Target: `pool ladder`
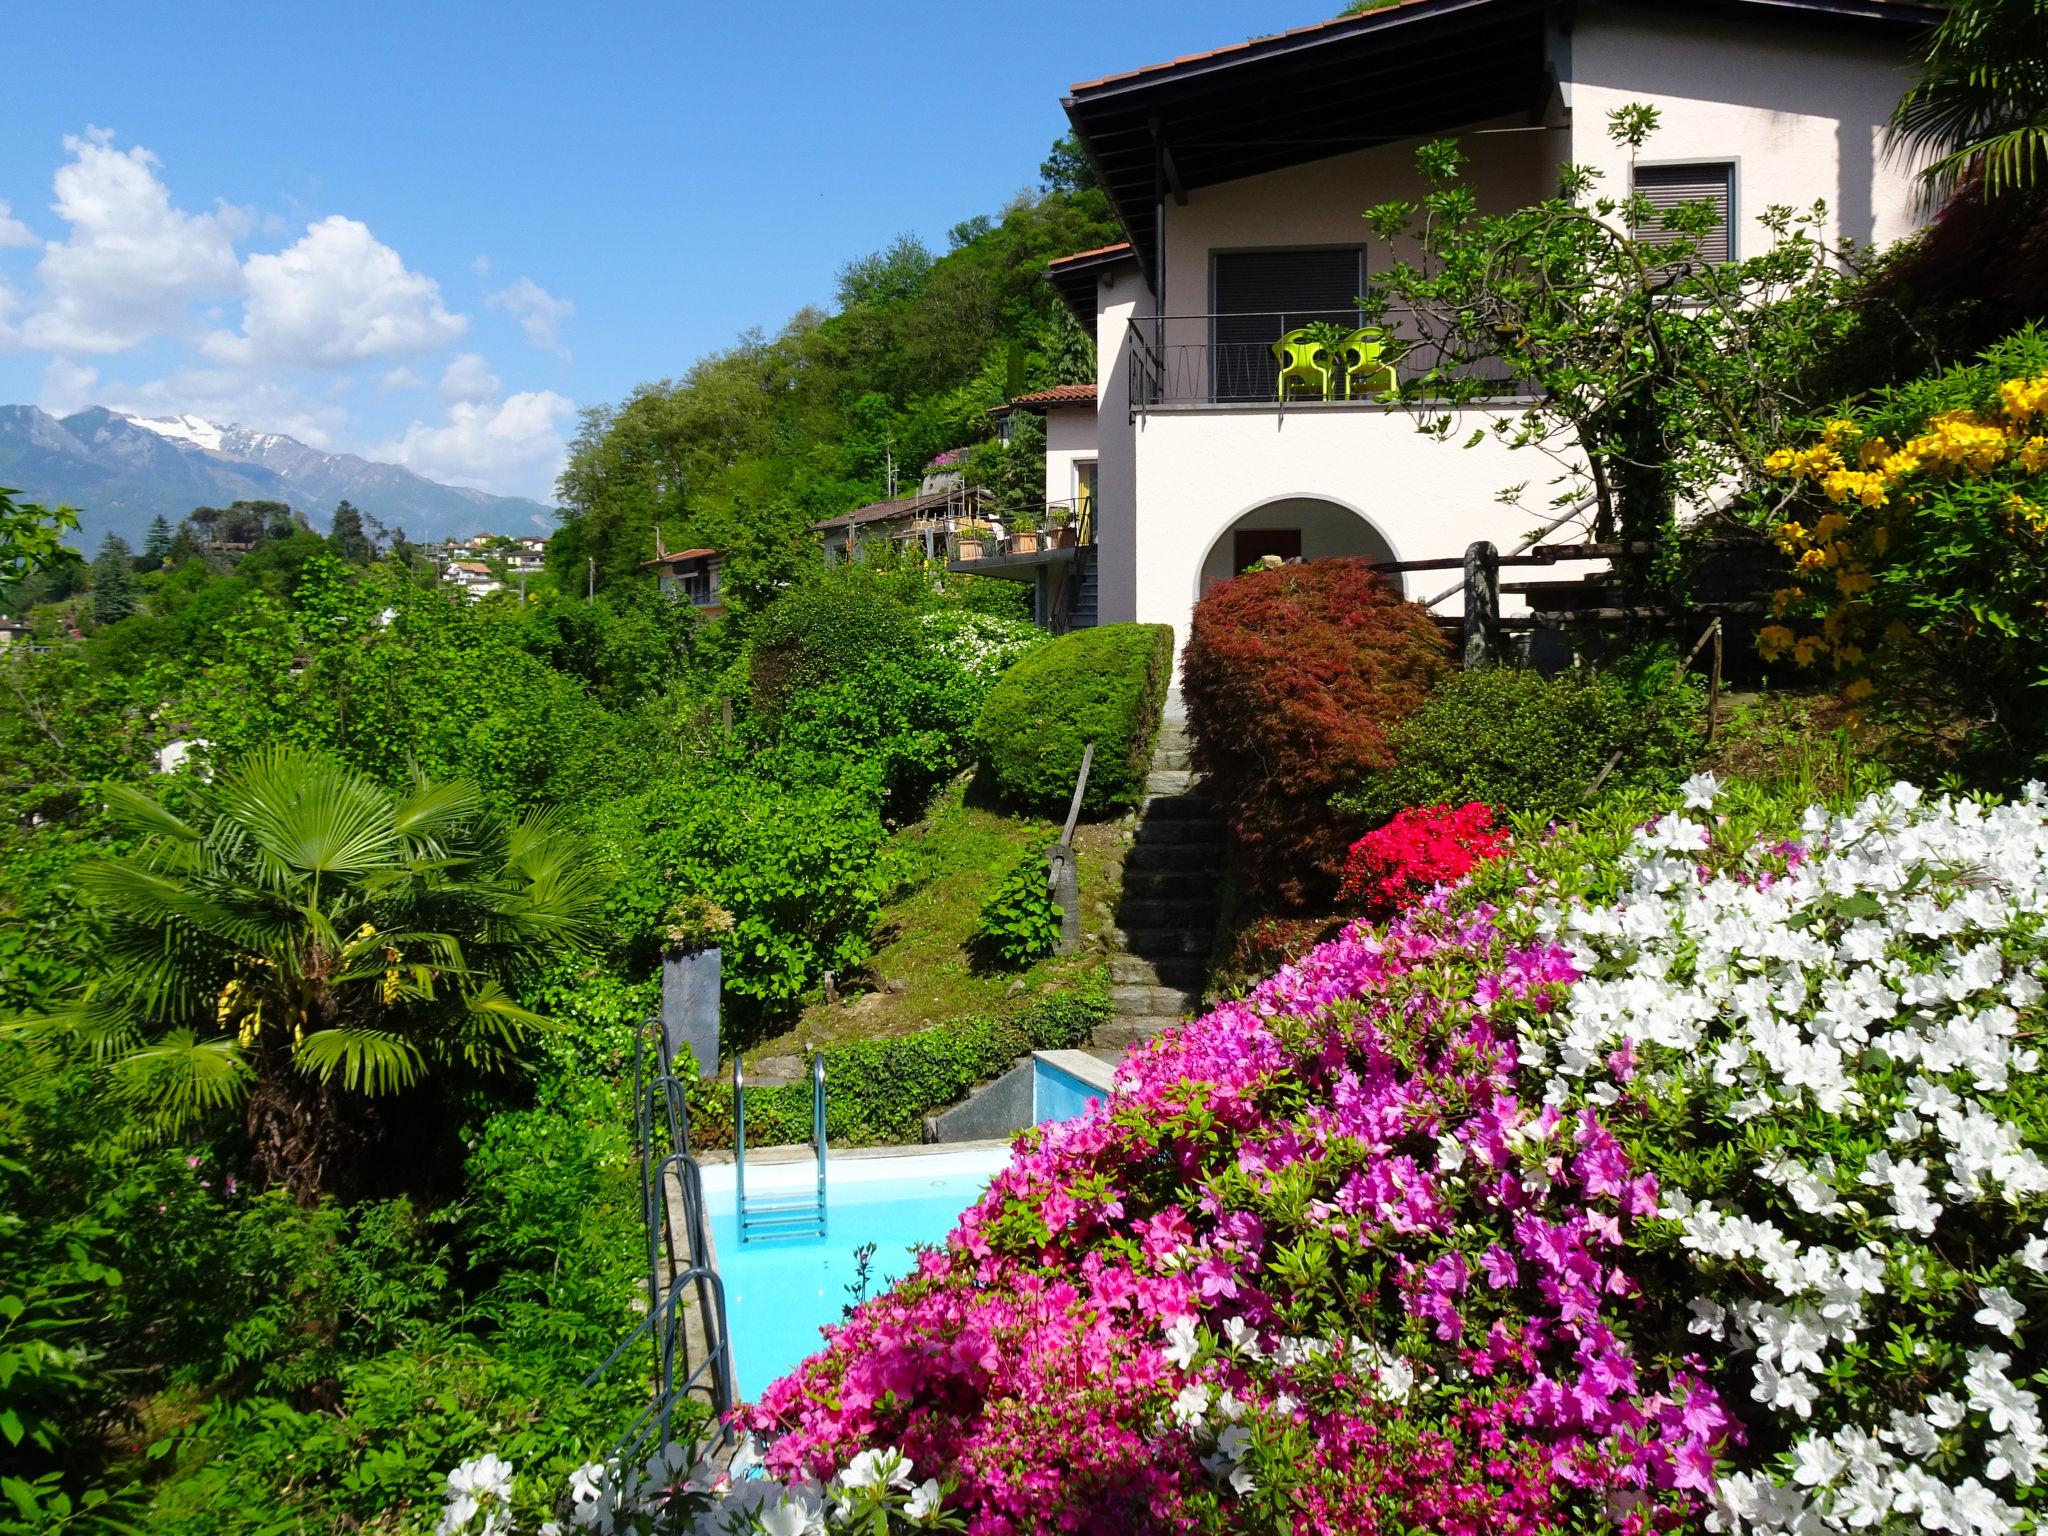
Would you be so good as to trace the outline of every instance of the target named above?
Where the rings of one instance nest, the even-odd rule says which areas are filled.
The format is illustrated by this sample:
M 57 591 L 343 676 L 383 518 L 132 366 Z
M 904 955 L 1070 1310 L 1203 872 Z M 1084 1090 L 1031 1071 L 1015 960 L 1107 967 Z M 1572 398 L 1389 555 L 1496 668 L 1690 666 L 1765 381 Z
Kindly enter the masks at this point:
M 767 1203 L 750 1203 L 746 1191 L 745 1083 L 743 1063 L 736 1052 L 733 1064 L 733 1097 L 735 1128 L 735 1189 L 739 1242 L 792 1237 L 824 1237 L 827 1232 L 827 1152 L 825 1067 L 823 1053 L 814 1053 L 811 1059 L 813 1140 L 816 1156 L 815 1200 L 781 1199 Z

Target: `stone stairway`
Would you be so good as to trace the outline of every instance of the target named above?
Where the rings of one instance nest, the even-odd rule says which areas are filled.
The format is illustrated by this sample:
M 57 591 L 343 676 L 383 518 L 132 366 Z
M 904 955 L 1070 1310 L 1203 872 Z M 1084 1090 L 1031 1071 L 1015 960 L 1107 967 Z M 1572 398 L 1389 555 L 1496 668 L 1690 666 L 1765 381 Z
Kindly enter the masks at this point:
M 1177 695 L 1169 699 L 1147 782 L 1148 796 L 1140 810 L 1125 862 L 1110 959 L 1114 1015 L 1094 1032 L 1091 1043 L 1097 1054 L 1116 1055 L 1198 1009 L 1219 913 L 1219 896 L 1225 860 L 1225 830 L 1190 769 L 1185 715 Z

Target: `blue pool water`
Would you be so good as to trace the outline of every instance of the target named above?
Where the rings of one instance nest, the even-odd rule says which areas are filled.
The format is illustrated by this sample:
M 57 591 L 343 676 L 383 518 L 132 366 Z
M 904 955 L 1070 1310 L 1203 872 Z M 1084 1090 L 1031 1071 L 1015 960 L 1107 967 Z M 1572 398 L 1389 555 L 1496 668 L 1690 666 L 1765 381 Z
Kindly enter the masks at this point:
M 870 1269 L 870 1295 L 911 1269 L 913 1243 L 939 1244 L 1009 1156 L 1005 1148 L 913 1155 L 830 1159 L 827 1238 L 756 1239 L 742 1246 L 738 1239 L 730 1165 L 704 1169 L 706 1205 L 727 1303 L 738 1389 L 748 1401 L 821 1346 L 820 1326 L 839 1320 L 856 1273 L 855 1249 L 869 1241 L 877 1245 Z M 748 1165 L 748 1198 L 808 1198 L 815 1190 L 815 1162 Z

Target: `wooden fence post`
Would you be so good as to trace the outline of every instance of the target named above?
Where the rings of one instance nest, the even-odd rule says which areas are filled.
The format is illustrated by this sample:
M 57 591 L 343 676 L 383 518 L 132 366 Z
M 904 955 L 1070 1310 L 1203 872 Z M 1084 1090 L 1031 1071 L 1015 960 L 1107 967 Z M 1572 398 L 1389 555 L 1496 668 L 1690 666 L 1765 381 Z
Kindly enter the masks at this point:
M 1464 593 L 1463 666 L 1468 669 L 1475 668 L 1496 657 L 1499 649 L 1499 556 L 1496 546 L 1488 541 L 1479 541 L 1469 545 L 1464 558 Z

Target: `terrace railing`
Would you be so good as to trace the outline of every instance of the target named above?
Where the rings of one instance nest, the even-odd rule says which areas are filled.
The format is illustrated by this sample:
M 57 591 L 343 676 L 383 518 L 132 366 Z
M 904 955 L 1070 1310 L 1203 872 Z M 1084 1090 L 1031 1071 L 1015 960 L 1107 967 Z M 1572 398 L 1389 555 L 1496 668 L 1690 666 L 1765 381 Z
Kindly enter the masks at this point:
M 1278 311 L 1254 314 L 1190 314 L 1131 320 L 1127 334 L 1127 377 L 1132 414 L 1157 406 L 1198 404 L 1271 405 L 1278 408 L 1307 401 L 1378 403 L 1381 392 L 1357 386 L 1347 391 L 1341 362 L 1329 360 L 1325 383 L 1294 376 L 1281 390 L 1282 362 L 1273 355 L 1274 343 L 1304 327 L 1320 327 L 1333 336 L 1368 324 L 1356 314 Z M 1392 333 L 1387 358 L 1399 383 L 1409 384 L 1437 368 L 1442 360 L 1435 345 L 1423 338 L 1411 312 L 1396 312 L 1369 324 Z M 1500 398 L 1526 393 L 1504 366 L 1484 364 L 1458 370 L 1461 374 L 1489 381 Z

